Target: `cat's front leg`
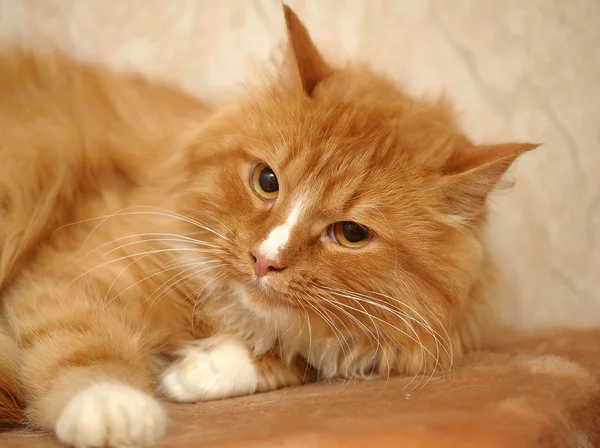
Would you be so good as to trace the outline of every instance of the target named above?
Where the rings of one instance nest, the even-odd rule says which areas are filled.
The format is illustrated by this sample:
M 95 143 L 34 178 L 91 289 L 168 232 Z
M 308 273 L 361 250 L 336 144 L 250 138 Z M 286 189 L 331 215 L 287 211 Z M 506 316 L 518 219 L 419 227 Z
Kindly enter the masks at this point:
M 54 431 L 60 441 L 70 446 L 83 447 L 115 447 L 149 445 L 161 439 L 167 431 L 167 417 L 158 400 L 151 395 L 154 388 L 153 362 L 149 333 L 142 330 L 144 322 L 128 307 L 120 307 L 117 301 L 107 306 L 88 290 L 37 278 L 9 292 L 3 297 L 4 313 L 17 346 L 17 377 L 20 383 L 28 419 L 32 426 Z
M 305 371 L 296 364 L 288 365 L 275 356 L 270 354 L 255 358 L 246 344 L 232 336 L 215 336 L 190 343 L 180 351 L 180 358 L 166 369 L 161 378 L 161 391 L 169 399 L 180 402 L 189 402 L 206 401 L 251 394 L 302 383 L 305 377 Z

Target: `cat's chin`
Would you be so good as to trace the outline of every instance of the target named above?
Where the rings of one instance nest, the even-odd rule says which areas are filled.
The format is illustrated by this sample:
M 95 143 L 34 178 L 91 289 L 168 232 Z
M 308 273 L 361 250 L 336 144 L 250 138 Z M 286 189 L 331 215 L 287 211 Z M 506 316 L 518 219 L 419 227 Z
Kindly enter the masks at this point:
M 295 308 L 294 304 L 286 297 L 277 293 L 273 288 L 268 285 L 268 282 L 263 279 L 253 279 L 243 285 L 239 285 L 238 290 L 242 302 L 250 309 L 260 314 L 266 313 L 270 313 L 276 310 L 285 311 L 289 311 Z

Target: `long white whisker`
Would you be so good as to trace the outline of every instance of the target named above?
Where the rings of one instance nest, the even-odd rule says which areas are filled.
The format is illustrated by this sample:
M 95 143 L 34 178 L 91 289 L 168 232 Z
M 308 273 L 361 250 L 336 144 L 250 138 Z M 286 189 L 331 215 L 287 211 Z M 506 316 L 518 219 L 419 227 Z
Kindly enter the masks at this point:
M 352 366 L 348 366 L 348 361 L 353 362 L 353 358 L 352 355 L 353 351 L 346 337 L 344 337 L 349 354 L 347 356 L 344 351 L 343 369 L 344 367 L 345 376 L 350 380 L 348 372 L 351 371 L 350 368 Z M 327 314 L 332 316 L 343 326 L 346 331 L 348 335 L 352 335 L 351 331 L 344 321 L 333 312 L 331 314 L 327 313 Z M 328 305 L 339 310 L 339 308 L 335 307 L 333 301 L 330 300 L 323 296 L 319 295 L 318 297 L 322 300 Z M 321 308 L 325 313 L 327 308 L 323 305 L 321 305 Z M 343 310 L 341 310 L 344 315 L 348 314 Z
M 370 316 L 374 319 L 386 325 L 403 334 L 407 337 L 412 340 L 419 345 L 422 353 L 427 350 L 424 346 L 421 341 L 414 338 L 399 328 L 384 320 L 376 316 Z M 370 315 L 370 313 L 361 310 L 351 306 L 345 303 L 338 302 L 343 306 L 365 315 Z M 402 352 L 406 354 L 405 350 L 402 346 L 395 344 L 396 348 Z M 423 362 L 423 354 L 421 360 L 421 366 L 419 372 L 422 370 Z M 386 385 L 389 380 L 389 375 L 390 373 L 388 369 L 387 378 Z M 385 356 L 389 367 L 389 360 L 383 349 Z M 410 385 L 415 379 L 414 377 L 409 384 Z M 358 299 L 353 299 L 356 301 Z
M 448 370 L 452 371 L 454 364 L 454 349 L 452 341 L 448 332 L 446 328 L 441 321 L 426 303 L 422 304 L 430 311 L 431 315 L 435 320 L 445 335 L 441 335 L 432 328 L 430 324 L 426 321 L 427 325 L 431 330 L 434 334 L 433 337 L 437 339 L 438 336 L 445 344 L 441 344 L 442 348 L 446 353 L 449 357 L 449 365 Z
M 400 319 L 406 324 L 407 323 L 406 319 L 394 310 L 379 303 L 370 300 L 352 296 L 345 294 L 341 294 L 336 292 L 335 294 L 357 301 L 362 301 L 371 305 L 378 307 L 395 315 Z M 403 330 L 380 318 L 376 316 L 371 316 L 376 320 L 385 324 L 395 329 L 414 342 L 422 346 L 422 345 L 419 341 Z M 434 355 L 426 348 L 424 349 L 432 356 Z M 356 309 L 354 310 L 362 312 L 361 310 Z M 346 304 L 343 305 L 346 306 Z
M 188 223 L 194 226 L 210 232 L 228 241 L 231 241 L 227 237 L 214 229 L 191 218 L 164 208 L 153 206 L 130 206 L 106 215 L 86 219 L 67 224 L 60 227 L 53 232 L 51 236 L 60 230 L 67 227 L 93 221 L 101 220 L 90 232 L 81 244 L 84 245 L 93 233 L 104 223 L 109 219 L 114 217 L 121 216 L 151 215 L 177 219 Z M 128 212 L 127 210 L 137 209 L 142 208 L 161 211 L 142 211 Z
M 298 302 L 303 311 L 305 319 L 304 322 L 308 327 L 309 345 L 307 353 L 306 363 L 305 370 L 303 376 L 303 383 L 306 379 L 306 378 L 310 364 L 312 344 L 312 329 L 310 319 L 310 317 L 306 308 L 302 302 L 302 300 L 298 301 Z M 304 329 L 304 324 L 301 331 L 302 333 Z
M 204 290 L 219 279 L 226 275 L 223 271 L 207 282 L 200 288 L 196 290 L 193 294 L 197 296 L 192 310 L 191 327 L 192 325 L 192 334 L 195 334 L 194 327 L 195 329 L 195 317 L 197 308 L 200 301 L 201 295 Z M 187 295 L 186 299 L 190 297 Z
M 399 309 L 390 309 L 387 303 L 375 303 L 371 302 L 376 298 L 351 293 L 348 295 L 357 296 L 353 299 L 359 304 L 361 299 L 357 298 L 362 296 L 362 300 L 383 309 L 401 319 L 405 325 L 409 328 L 416 338 L 421 351 L 421 355 L 419 369 L 416 376 L 420 376 L 421 371 L 426 372 L 425 347 L 418 333 L 410 322 L 409 322 L 403 317 L 411 318 L 408 314 Z M 436 341 L 436 353 L 439 353 L 437 338 Z M 434 357 L 436 364 L 438 361 L 438 356 Z M 415 378 L 414 377 L 407 386 L 411 385 Z M 421 383 L 421 379 L 420 381 L 416 387 L 418 387 Z M 388 380 L 389 378 L 389 371 L 388 373 Z
M 419 325 L 428 333 L 433 337 L 436 342 L 436 347 L 437 349 L 438 340 L 442 338 L 440 334 L 435 331 L 423 316 L 410 306 L 398 300 L 380 293 L 372 292 L 375 294 L 387 298 L 387 299 L 398 303 L 402 306 L 413 312 L 420 320 L 417 319 L 399 308 L 389 309 L 388 303 L 381 301 L 375 297 L 369 296 L 362 294 L 337 288 L 325 288 L 328 289 L 369 300 L 373 300 L 380 303 L 381 305 L 386 307 L 389 312 L 392 312 L 404 321 L 408 327 L 408 323 L 397 313 L 402 313 L 403 316 Z M 453 357 L 453 351 L 450 345 L 447 347 L 442 344 L 442 347 L 451 360 Z M 447 334 L 445 327 L 438 322 L 446 334 Z M 436 365 L 439 366 L 438 358 L 436 356 Z M 448 336 L 449 345 L 451 343 Z
M 343 336 L 340 331 L 334 323 L 321 311 L 317 307 L 317 303 L 308 301 L 306 303 L 315 313 L 321 317 L 324 321 L 332 330 L 342 349 L 345 357 L 346 355 L 344 345 L 342 342 Z M 321 365 L 322 358 L 318 361 L 317 365 Z
M 436 320 L 440 327 L 444 332 L 447 338 L 445 338 L 432 328 L 428 321 L 416 310 L 408 305 L 394 298 L 381 293 L 372 292 L 375 294 L 393 301 L 397 302 L 415 314 L 421 321 L 417 321 L 425 330 L 429 332 L 431 336 L 435 339 L 437 344 L 438 336 L 442 341 L 446 341 L 448 345 L 441 344 L 441 347 L 450 358 L 450 369 L 453 367 L 453 358 L 454 352 L 451 339 L 445 327 L 433 312 L 431 314 Z
M 336 304 L 333 300 L 327 299 L 324 296 L 323 299 L 327 301 L 330 306 L 332 306 L 357 323 L 363 330 L 367 336 L 367 338 L 369 334 L 372 338 L 368 338 L 370 341 L 375 340 L 376 344 L 375 351 L 369 361 L 373 361 L 377 356 L 377 352 L 381 349 L 382 353 L 386 360 L 388 367 L 388 373 L 390 369 L 390 362 L 388 358 L 387 354 L 383 348 L 380 339 L 380 334 L 379 330 L 374 321 L 370 315 L 362 305 L 360 305 L 363 309 L 368 317 L 372 322 L 377 335 L 373 334 L 373 332 L 357 318 L 347 311 L 343 309 L 340 304 Z M 388 377 L 389 379 L 389 372 Z
M 149 236 L 152 237 L 156 236 L 173 237 L 178 237 L 182 239 L 182 242 L 188 242 L 217 249 L 220 247 L 194 238 L 191 238 L 180 234 L 164 233 L 159 233 L 156 232 L 152 233 L 141 233 L 133 234 L 114 239 L 104 243 L 90 250 L 82 256 L 77 258 L 73 263 L 71 263 L 57 275 L 59 276 L 63 275 L 68 270 L 82 261 L 88 256 L 95 252 L 97 252 L 105 247 L 123 240 L 141 237 L 145 237 Z M 141 243 L 149 241 L 148 239 L 141 239 L 137 242 Z
M 143 301 L 145 302 L 149 300 L 158 292 L 162 289 L 165 289 L 151 302 L 150 308 L 152 308 L 160 299 L 176 289 L 180 288 L 194 279 L 201 273 L 223 266 L 223 262 L 219 264 L 215 264 L 200 270 L 194 270 L 196 266 L 191 267 L 186 269 L 172 277 L 160 286 L 148 297 Z M 192 270 L 194 271 L 186 275 L 182 275 Z
M 70 285 L 84 276 L 93 271 L 109 264 L 113 263 L 129 258 L 141 255 L 150 255 L 158 253 L 167 252 L 187 251 L 199 253 L 216 253 L 212 250 L 206 250 L 190 248 L 171 248 L 167 249 L 160 249 L 130 254 L 109 260 L 91 268 L 80 274 L 72 280 L 68 285 Z
M 372 293 L 385 298 L 391 301 L 396 302 L 413 312 L 419 319 L 416 318 L 407 313 L 395 308 L 398 312 L 402 312 L 406 317 L 420 326 L 433 337 L 435 343 L 436 355 L 433 359 L 435 364 L 434 368 L 428 378 L 425 379 L 426 383 L 430 381 L 439 367 L 443 374 L 444 370 L 439 361 L 440 348 L 449 356 L 449 370 L 453 369 L 454 359 L 454 351 L 452 346 L 452 342 L 445 327 L 433 312 L 431 313 L 445 334 L 445 338 L 441 336 L 421 314 L 413 308 L 397 299 L 377 292 Z M 347 293 L 361 297 L 370 300 L 374 300 L 388 307 L 388 303 L 374 297 L 349 291 Z M 419 372 L 426 367 L 422 364 L 426 361 L 422 357 Z M 440 340 L 447 342 L 444 344 L 440 344 Z M 415 332 L 411 325 L 410 327 L 413 332 Z M 419 339 L 421 338 L 416 334 Z
M 204 244 L 180 238 L 153 238 L 151 239 L 139 240 L 128 243 L 123 244 L 112 249 L 104 253 L 105 257 L 106 256 L 114 252 L 130 246 L 144 243 L 155 242 L 176 242 L 197 244 L 201 246 L 207 246 L 214 250 L 218 250 L 223 251 L 217 247 L 219 246 Z
M 173 267 L 164 268 L 159 270 L 158 271 L 146 276 L 140 280 L 129 286 L 120 292 L 111 299 L 105 306 L 105 307 L 111 302 L 117 299 L 122 295 L 139 284 L 154 277 L 163 273 L 178 269 L 186 268 L 191 269 L 202 265 L 214 263 L 218 263 L 218 260 L 207 260 L 209 261 L 198 262 L 179 264 Z M 107 293 L 107 297 L 115 283 L 114 281 Z M 137 261 L 137 259 L 129 265 L 129 266 Z M 187 269 L 183 271 L 184 273 Z M 170 280 L 173 278 L 172 276 Z
M 402 320 L 407 327 L 414 333 L 416 339 L 411 336 L 407 333 L 382 319 L 375 317 L 379 321 L 383 322 L 399 331 L 407 337 L 419 345 L 421 352 L 421 361 L 418 373 L 425 369 L 425 353 L 429 354 L 436 363 L 436 367 L 439 366 L 439 361 L 438 356 L 433 355 L 429 349 L 423 344 L 420 337 L 413 327 L 413 326 L 408 323 L 405 318 L 398 313 L 395 309 L 392 309 L 387 306 L 369 299 L 357 297 L 353 297 L 347 294 L 342 295 L 338 292 L 335 292 L 343 297 L 351 298 L 356 301 L 363 301 L 391 313 Z M 432 379 L 435 372 L 435 368 L 428 378 L 424 378 L 427 382 Z M 436 348 L 439 354 L 439 347 L 436 340 Z M 416 387 L 420 386 L 423 379 L 419 381 Z M 415 378 L 408 384 L 410 385 Z M 341 305 L 347 306 L 345 303 Z

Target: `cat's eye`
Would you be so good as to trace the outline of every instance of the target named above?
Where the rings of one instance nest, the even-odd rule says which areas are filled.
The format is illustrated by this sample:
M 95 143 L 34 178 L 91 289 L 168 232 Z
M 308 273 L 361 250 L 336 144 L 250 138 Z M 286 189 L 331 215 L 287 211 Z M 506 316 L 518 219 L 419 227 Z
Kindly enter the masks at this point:
M 332 225 L 329 230 L 329 235 L 332 240 L 338 244 L 345 247 L 354 248 L 354 249 L 363 247 L 371 241 L 373 234 L 365 227 L 353 221 L 341 221 L 343 222 L 338 222 Z
M 279 191 L 279 187 L 278 180 L 274 172 L 270 167 L 263 163 L 259 163 L 254 169 L 250 180 L 253 191 L 261 198 L 267 201 L 271 201 L 277 198 Z

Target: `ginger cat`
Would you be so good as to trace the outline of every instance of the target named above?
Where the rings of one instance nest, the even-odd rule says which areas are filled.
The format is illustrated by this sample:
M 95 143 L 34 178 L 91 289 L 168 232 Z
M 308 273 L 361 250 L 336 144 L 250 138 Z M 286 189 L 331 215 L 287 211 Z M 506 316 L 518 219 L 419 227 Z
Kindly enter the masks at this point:
M 333 68 L 323 59 L 296 15 L 285 6 L 289 42 L 278 80 L 229 107 L 215 111 L 178 91 L 134 77 L 119 76 L 54 55 L 41 56 L 19 51 L 5 52 L 0 60 L 0 279 L 3 332 L 0 336 L 0 424 L 24 423 L 53 431 L 63 443 L 82 447 L 150 445 L 165 435 L 168 422 L 156 394 L 178 401 L 210 400 L 275 389 L 318 378 L 386 376 L 391 374 L 424 375 L 445 371 L 483 341 L 493 322 L 487 294 L 493 271 L 482 237 L 486 219 L 486 198 L 515 159 L 537 145 L 521 143 L 476 146 L 461 133 L 445 103 L 422 103 L 409 98 L 392 81 L 363 67 Z

